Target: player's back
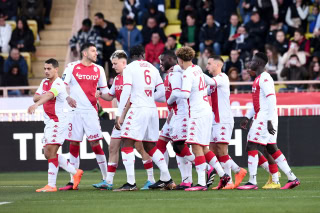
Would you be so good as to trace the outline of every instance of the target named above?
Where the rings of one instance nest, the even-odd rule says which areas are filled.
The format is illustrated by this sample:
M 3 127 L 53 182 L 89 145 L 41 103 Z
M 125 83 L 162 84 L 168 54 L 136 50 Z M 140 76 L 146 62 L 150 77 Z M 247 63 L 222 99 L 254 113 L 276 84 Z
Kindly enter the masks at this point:
M 189 105 L 190 109 L 190 115 L 192 118 L 201 117 L 205 115 L 211 114 L 210 113 L 210 106 L 208 100 L 204 75 L 202 70 L 199 66 L 195 65 L 193 65 L 189 67 L 183 72 L 183 81 L 182 92 L 190 92 L 190 96 L 188 100 L 187 101 Z M 191 86 L 191 91 L 185 90 L 185 88 L 190 88 Z M 185 87 L 185 84 L 189 84 L 189 86 Z
M 140 60 L 131 62 L 125 69 L 124 72 L 124 85 L 129 84 L 132 86 L 131 91 L 130 102 L 132 103 L 131 107 L 148 107 L 155 108 L 156 106 L 154 99 L 154 92 L 157 86 L 164 84 L 161 78 L 158 70 L 150 63 L 146 61 Z
M 215 77 L 213 78 L 216 82 L 216 86 L 210 86 L 210 90 L 212 105 L 212 110 L 214 113 L 214 123 L 232 123 L 234 122 L 233 115 L 231 110 L 230 101 L 230 82 L 228 77 L 225 73 L 221 73 Z

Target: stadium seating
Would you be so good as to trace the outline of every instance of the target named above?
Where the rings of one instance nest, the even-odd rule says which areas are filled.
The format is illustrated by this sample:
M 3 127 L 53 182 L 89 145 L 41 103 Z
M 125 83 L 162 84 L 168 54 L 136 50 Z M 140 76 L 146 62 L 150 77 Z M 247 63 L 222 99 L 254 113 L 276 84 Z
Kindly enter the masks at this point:
M 137 29 L 141 31 L 143 27 L 142 25 L 136 25 Z
M 178 37 L 180 37 L 181 31 L 180 25 L 168 25 L 168 27 L 167 25 L 165 29 L 164 32 L 165 30 L 165 35 L 168 36 L 173 34 L 177 36 Z
M 40 43 L 38 42 L 37 41 L 37 37 L 38 29 L 37 22 L 34 20 L 27 20 L 27 23 L 29 27 L 32 31 L 34 36 L 35 44 L 36 45 Z M 14 21 L 6 21 L 7 24 L 8 22 L 9 26 L 10 24 L 13 31 L 16 27 L 16 22 Z
M 178 14 L 179 10 L 177 9 L 167 9 L 165 12 L 165 14 L 168 20 L 169 24 L 170 25 L 174 25 L 179 24 L 180 26 L 181 22 L 179 19 L 178 21 Z
M 28 77 L 32 77 L 31 66 L 31 54 L 27 52 L 21 52 L 20 54 L 23 56 L 27 63 L 28 69 Z M 4 59 L 5 61 L 8 57 L 8 53 L 0 53 L 0 57 L 1 55 Z
M 165 5 L 167 9 L 170 9 L 170 4 L 171 0 L 165 0 Z M 175 0 L 175 3 L 176 9 L 179 9 L 180 0 Z

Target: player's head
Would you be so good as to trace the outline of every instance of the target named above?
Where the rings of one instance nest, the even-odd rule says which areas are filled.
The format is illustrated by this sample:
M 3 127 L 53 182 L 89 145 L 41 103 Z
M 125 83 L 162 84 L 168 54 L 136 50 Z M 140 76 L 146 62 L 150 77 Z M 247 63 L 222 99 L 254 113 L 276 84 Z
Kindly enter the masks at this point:
M 87 60 L 93 63 L 95 63 L 97 60 L 97 56 L 98 54 L 97 49 L 95 45 L 91 43 L 84 43 L 81 47 L 80 53 L 81 52 L 82 59 Z
M 122 50 L 117 50 L 111 55 L 110 60 L 112 63 L 112 67 L 118 74 L 123 72 L 124 69 L 127 64 L 127 54 Z
M 187 47 L 182 47 L 176 51 L 176 55 L 178 59 L 178 64 L 179 64 L 181 68 L 185 70 L 189 65 L 192 61 L 195 56 L 195 51 L 190 47 L 185 46 Z
M 206 68 L 210 74 L 214 76 L 218 75 L 221 71 L 222 68 L 224 64 L 224 60 L 220 57 L 222 56 L 215 55 L 211 55 L 210 57 L 209 55 L 208 62 Z
M 262 73 L 264 69 L 264 68 L 268 62 L 268 59 L 266 54 L 261 52 L 258 52 L 253 56 L 251 61 L 248 63 L 249 71 L 250 75 L 253 76 L 257 75 L 256 72 Z
M 144 59 L 144 57 L 145 51 L 143 46 L 141 45 L 135 45 L 137 46 L 133 46 L 130 50 L 130 56 L 132 60 Z
M 172 67 L 176 64 L 177 64 L 177 58 L 174 52 L 169 50 L 164 51 L 159 57 L 160 61 L 160 67 L 161 71 L 166 72 Z
M 44 70 L 45 74 L 48 79 L 52 79 L 58 77 L 58 72 L 59 64 L 57 60 L 52 58 L 51 58 L 47 60 L 46 59 L 44 66 Z

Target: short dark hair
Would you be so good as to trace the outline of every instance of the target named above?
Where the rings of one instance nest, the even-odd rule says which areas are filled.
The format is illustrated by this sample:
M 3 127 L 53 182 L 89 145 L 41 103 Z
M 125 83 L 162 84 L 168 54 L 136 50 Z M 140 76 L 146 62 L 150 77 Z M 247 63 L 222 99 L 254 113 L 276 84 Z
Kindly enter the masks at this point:
M 134 25 L 135 23 L 135 21 L 133 19 L 129 18 L 127 20 L 126 18 L 125 25 Z
M 137 56 L 135 57 L 143 56 L 145 52 L 144 47 L 141 45 L 135 45 L 137 46 L 132 46 L 134 47 L 130 48 L 130 57 L 132 57 Z
M 46 64 L 53 64 L 51 65 L 55 68 L 59 67 L 59 64 L 57 60 L 53 58 L 51 58 L 45 61 Z
M 103 13 L 99 12 L 98 12 L 94 15 L 100 19 L 104 19 L 104 17 Z
M 160 58 L 169 57 L 167 58 L 172 58 L 173 60 L 177 60 L 177 56 L 175 55 L 174 51 L 170 50 L 165 50 L 160 56 Z
M 299 58 L 298 55 L 294 54 L 293 54 L 291 55 L 290 55 L 289 59 L 294 58 L 294 57 L 298 59 L 299 62 Z
M 260 14 L 256 11 L 255 11 L 251 13 L 251 16 L 258 15 L 260 16 Z
M 91 20 L 88 18 L 87 18 L 83 20 L 82 23 L 83 26 L 87 26 L 87 27 L 91 28 L 92 24 Z
M 296 33 L 296 32 L 300 34 L 300 35 L 304 35 L 304 33 L 303 29 L 299 28 L 295 30 L 294 33 Z
M 172 34 L 167 37 L 169 38 L 170 37 L 174 39 L 175 40 L 177 40 L 177 36 Z
M 224 61 L 222 57 L 218 55 L 210 55 L 209 58 L 210 60 L 210 58 L 214 60 L 218 60 L 222 62 L 223 64 L 224 62 Z
M 268 62 L 268 58 L 266 54 L 262 52 L 259 52 L 254 55 L 265 62 L 266 65 Z
M 84 51 L 84 50 L 89 48 L 90 47 L 96 47 L 95 44 L 91 43 L 87 42 L 89 43 L 84 43 L 81 47 L 80 52 Z

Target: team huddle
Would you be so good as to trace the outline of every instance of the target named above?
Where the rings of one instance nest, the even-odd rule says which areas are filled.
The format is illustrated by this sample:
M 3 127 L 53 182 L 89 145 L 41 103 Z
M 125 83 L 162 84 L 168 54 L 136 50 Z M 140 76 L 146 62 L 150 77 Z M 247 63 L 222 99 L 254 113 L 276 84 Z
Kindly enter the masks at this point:
M 248 111 L 241 123 L 241 128 L 246 129 L 252 117 L 247 144 L 249 180 L 246 184 L 240 186 L 247 173 L 245 169 L 238 166 L 228 154 L 228 147 L 233 131 L 234 121 L 230 105 L 230 84 L 228 76 L 221 72 L 224 62 L 220 56 L 210 56 L 206 68 L 213 77 L 206 76 L 198 65 L 191 63 L 196 54 L 192 48 L 183 47 L 174 52 L 166 51 L 160 55 L 160 70 L 167 73 L 164 83 L 159 72 L 152 64 L 144 60 L 144 48 L 136 45 L 130 49 L 131 63 L 127 64 L 128 56 L 124 51 L 119 50 L 114 52 L 110 58 L 117 75 L 110 90 L 107 86 L 104 69 L 95 63 L 97 59 L 97 50 L 93 44 L 87 43 L 81 47 L 82 60 L 68 64 L 61 79 L 58 75 L 58 62 L 54 59 L 50 59 L 45 62 L 44 71 L 47 78 L 42 81 L 34 97 L 35 104 L 29 107 L 28 112 L 33 113 L 39 105 L 43 105 L 45 116 L 45 125 L 43 141 L 45 156 L 48 160 L 48 185 L 35 191 L 40 192 L 57 192 L 56 181 L 59 166 L 71 174 L 70 182 L 58 190 L 77 190 L 83 174 L 80 165 L 79 153 L 81 140 L 85 134 L 95 155 L 102 174 L 102 182 L 93 185 L 96 189 L 119 191 L 138 191 L 135 178 L 135 160 L 134 147 L 141 154 L 144 167 L 147 173 L 147 180 L 141 190 L 155 189 L 168 190 L 205 191 L 212 185 L 216 174 L 220 177 L 218 184 L 211 189 L 236 189 L 243 190 L 258 189 L 256 177 L 258 164 L 271 175 L 263 189 L 292 189 L 301 183 L 291 170 L 284 156 L 276 145 L 278 120 L 275 92 L 273 78 L 263 69 L 269 60 L 264 53 L 256 53 L 249 63 L 250 75 L 255 78 L 252 88 L 253 109 Z M 112 132 L 109 149 L 108 162 L 99 142 L 102 138 L 102 134 L 97 109 L 97 101 L 99 97 L 107 101 L 117 100 L 118 106 L 114 128 Z M 169 141 L 176 154 L 176 160 L 181 176 L 181 183 L 177 185 L 172 179 L 168 167 L 169 158 L 167 148 Z M 119 148 L 126 172 L 127 182 L 119 188 L 114 189 L 113 182 L 119 161 Z M 159 136 L 159 118 L 156 102 L 166 102 L 168 106 L 168 116 Z M 56 153 L 65 140 L 70 142 L 70 156 L 69 161 Z M 282 188 L 280 184 L 278 167 L 287 175 L 288 181 Z M 155 181 L 153 170 L 153 163 L 160 169 L 160 179 Z M 197 183 L 193 182 L 192 171 L 194 164 L 198 177 Z M 65 101 L 71 108 L 68 113 L 62 112 Z M 233 182 L 231 172 L 236 174 Z M 211 98 L 211 106 L 208 99 Z

